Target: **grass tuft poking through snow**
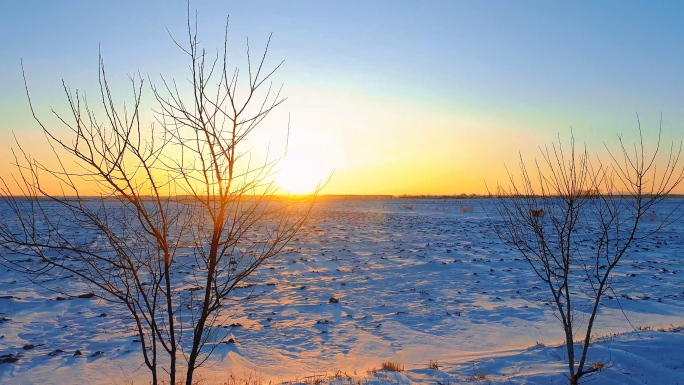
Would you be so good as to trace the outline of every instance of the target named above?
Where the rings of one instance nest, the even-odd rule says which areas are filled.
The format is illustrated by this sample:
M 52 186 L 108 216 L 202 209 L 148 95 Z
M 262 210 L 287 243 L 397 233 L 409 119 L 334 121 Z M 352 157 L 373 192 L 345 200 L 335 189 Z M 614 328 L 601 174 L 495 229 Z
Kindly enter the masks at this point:
M 382 370 L 396 372 L 402 372 L 405 370 L 404 369 L 403 365 L 398 364 L 400 363 L 394 362 L 389 361 L 387 362 L 382 363 L 381 368 Z
M 466 379 L 466 381 L 471 382 L 481 382 L 488 381 L 488 378 L 486 374 L 484 373 L 475 373 Z

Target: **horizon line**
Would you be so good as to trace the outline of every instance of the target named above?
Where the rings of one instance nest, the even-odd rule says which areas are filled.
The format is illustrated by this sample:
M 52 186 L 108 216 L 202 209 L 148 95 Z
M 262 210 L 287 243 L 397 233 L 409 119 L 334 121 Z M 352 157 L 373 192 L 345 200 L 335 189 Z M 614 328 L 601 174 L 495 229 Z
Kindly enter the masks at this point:
M 308 197 L 327 198 L 371 198 L 424 199 L 465 199 L 488 198 L 523 197 L 544 197 L 541 195 L 530 195 L 522 194 L 518 195 L 498 194 L 489 193 L 485 194 L 471 193 L 460 193 L 458 194 L 272 194 L 273 197 L 282 198 L 304 198 Z M 117 196 L 107 195 L 69 195 L 56 197 L 42 196 L 29 196 L 25 195 L 1 194 L 0 199 L 14 198 L 53 199 L 70 199 L 74 198 L 79 199 L 108 199 L 117 198 Z M 684 193 L 672 193 L 665 196 L 665 198 L 684 198 Z M 177 195 L 170 195 L 162 197 L 193 198 L 193 195 L 182 194 Z M 153 195 L 139 195 L 139 197 L 144 199 L 156 197 Z M 621 196 L 632 195 L 628 193 L 616 193 L 615 196 Z M 592 198 L 608 194 L 591 194 Z M 548 195 L 545 197 L 558 197 L 558 195 Z M 244 197 L 250 197 L 253 195 L 244 195 Z M 262 196 L 256 194 L 252 196 Z M 647 196 L 651 194 L 643 194 Z

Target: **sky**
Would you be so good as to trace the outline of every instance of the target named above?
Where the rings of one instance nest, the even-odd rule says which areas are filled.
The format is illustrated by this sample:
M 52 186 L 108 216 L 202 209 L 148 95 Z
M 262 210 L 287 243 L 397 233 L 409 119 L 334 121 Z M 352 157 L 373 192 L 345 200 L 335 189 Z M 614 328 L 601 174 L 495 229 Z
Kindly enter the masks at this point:
M 259 52 L 273 33 L 266 63 L 272 67 L 285 60 L 273 79 L 288 99 L 248 140 L 254 154 L 280 154 L 289 143 L 280 183 L 293 189 L 319 179 L 327 181 L 323 194 L 439 194 L 486 193 L 487 187 L 506 182 L 506 169 L 514 170 L 520 155 L 530 161 L 539 156 L 539 149 L 559 138 L 567 143 L 571 129 L 576 141 L 597 154 L 618 144 L 618 134 L 631 143 L 638 138 L 639 121 L 649 148 L 655 143 L 662 113 L 662 136 L 665 143 L 684 140 L 684 23 L 684 3 L 635 1 L 286 1 L 192 1 L 189 8 L 196 14 L 201 44 L 211 52 L 222 47 L 226 17 L 230 17 L 228 42 L 235 65 L 244 65 L 246 37 L 253 52 Z M 12 174 L 12 150 L 18 143 L 36 159 L 49 152 L 38 124 L 31 118 L 22 75 L 22 63 L 36 113 L 58 132 L 61 128 L 51 116 L 51 108 L 64 113 L 67 106 L 61 82 L 97 97 L 98 52 L 102 53 L 113 92 L 123 99 L 130 96 L 129 74 L 139 74 L 157 84 L 161 73 L 165 78 L 187 79 L 189 64 L 169 36 L 186 36 L 188 2 L 178 1 L 57 2 L 0 0 L 0 177 Z M 151 103 L 143 117 L 152 121 Z

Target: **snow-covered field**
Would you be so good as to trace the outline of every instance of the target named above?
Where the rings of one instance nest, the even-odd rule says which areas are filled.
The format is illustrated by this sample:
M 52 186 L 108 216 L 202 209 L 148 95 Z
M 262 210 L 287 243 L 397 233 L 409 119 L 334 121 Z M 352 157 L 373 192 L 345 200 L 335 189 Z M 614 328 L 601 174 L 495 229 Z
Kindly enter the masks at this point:
M 256 273 L 257 284 L 240 289 L 248 300 L 236 301 L 229 310 L 230 322 L 242 325 L 229 330 L 236 343 L 220 345 L 199 375 L 209 384 L 226 382 L 231 372 L 236 378 L 259 377 L 265 382 L 310 381 L 339 371 L 365 383 L 458 383 L 466 381 L 501 383 L 564 383 L 567 366 L 560 344 L 563 334 L 543 287 L 523 259 L 500 243 L 490 227 L 497 214 L 489 200 L 394 199 L 384 198 L 323 198 L 317 205 L 308 223 L 286 252 L 268 262 Z M 95 298 L 77 298 L 87 287 L 65 276 L 54 278 L 73 298 L 28 283 L 26 278 L 4 269 L 0 279 L 0 360 L 17 361 L 0 363 L 0 384 L 145 384 L 150 381 L 134 334 L 126 325 L 124 309 Z M 678 329 L 661 333 L 658 328 L 684 325 L 684 224 L 677 223 L 644 242 L 638 242 L 614 274 L 615 295 L 604 301 L 594 332 L 600 337 L 590 351 L 590 363 L 601 362 L 608 368 L 592 377 L 599 384 L 684 384 L 684 334 Z M 405 372 L 367 372 L 390 360 L 404 366 Z M 660 207 L 664 212 L 681 201 L 671 198 Z M 427 368 L 435 360 L 440 370 Z M 633 332 L 634 328 L 651 329 Z

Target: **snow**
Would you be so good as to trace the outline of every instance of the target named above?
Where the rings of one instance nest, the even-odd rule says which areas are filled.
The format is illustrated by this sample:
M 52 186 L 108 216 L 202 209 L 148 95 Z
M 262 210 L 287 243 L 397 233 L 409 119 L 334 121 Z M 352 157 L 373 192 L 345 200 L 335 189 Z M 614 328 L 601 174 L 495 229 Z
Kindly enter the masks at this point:
M 564 336 L 539 280 L 521 257 L 501 244 L 490 226 L 497 216 L 489 199 L 463 200 L 376 198 L 324 198 L 319 202 L 302 232 L 284 253 L 267 262 L 255 275 L 254 285 L 240 289 L 241 300 L 230 304 L 225 316 L 242 326 L 225 329 L 236 343 L 219 345 L 199 375 L 208 384 L 226 382 L 231 374 L 237 378 L 258 377 L 266 383 L 310 380 L 340 371 L 367 384 L 477 382 L 534 384 L 565 383 L 566 363 L 561 342 Z M 149 383 L 150 378 L 122 306 L 95 298 L 66 298 L 47 287 L 35 287 L 25 278 L 7 269 L 0 282 L 0 355 L 20 355 L 16 362 L 0 363 L 0 383 L 22 384 Z M 684 227 L 679 221 L 646 241 L 638 242 L 614 274 L 615 295 L 605 300 L 594 330 L 599 339 L 590 349 L 589 363 L 602 362 L 607 368 L 592 377 L 602 384 L 672 384 L 684 382 L 684 333 L 670 325 L 681 326 L 684 313 Z M 55 273 L 54 284 L 75 295 L 89 292 L 85 285 L 72 278 Z M 387 361 L 401 363 L 406 371 L 367 373 Z M 670 198 L 660 208 L 664 213 L 681 201 Z M 438 361 L 439 370 L 428 369 L 429 361 Z M 578 317 L 586 310 L 580 302 Z M 633 331 L 636 326 L 652 330 Z

